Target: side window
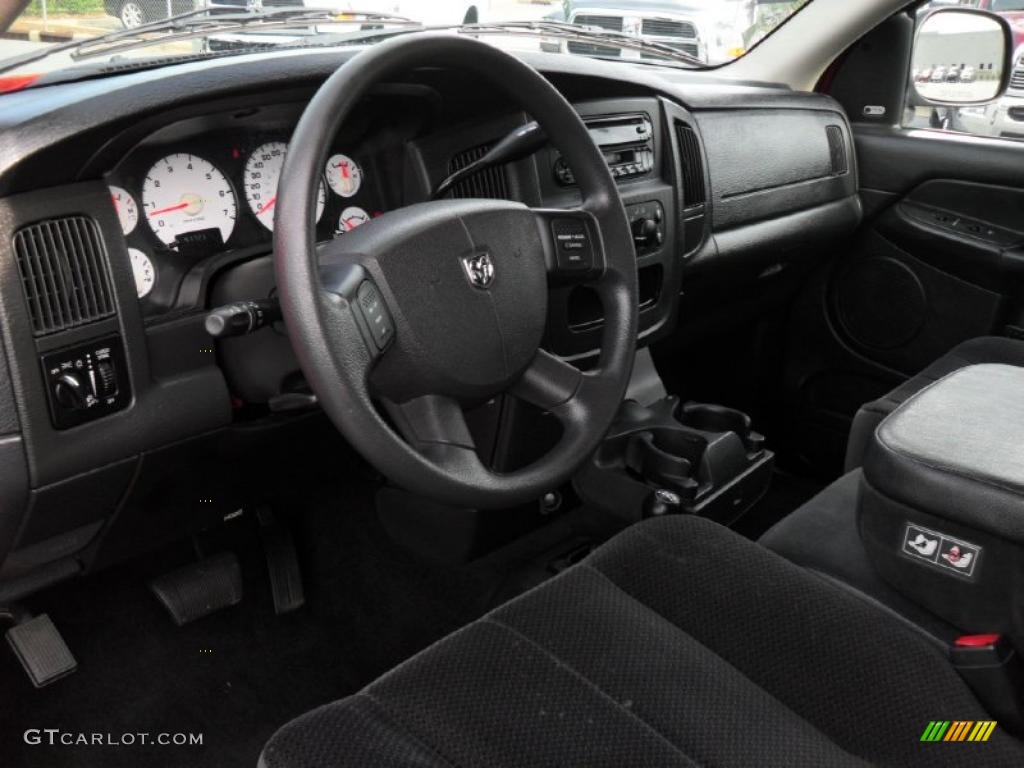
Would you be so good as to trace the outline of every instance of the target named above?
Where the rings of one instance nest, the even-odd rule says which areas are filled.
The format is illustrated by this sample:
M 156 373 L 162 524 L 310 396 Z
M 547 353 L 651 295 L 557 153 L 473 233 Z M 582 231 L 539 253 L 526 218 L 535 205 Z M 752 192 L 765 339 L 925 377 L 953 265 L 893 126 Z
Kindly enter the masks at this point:
M 903 120 L 904 127 L 923 128 L 956 132 L 982 136 L 1024 140 L 1024 0 L 947 0 L 923 3 L 917 10 L 917 25 L 934 10 L 945 7 L 965 7 L 988 11 L 1006 19 L 1014 34 L 1013 70 L 1008 90 L 1001 98 L 987 105 L 951 107 L 915 106 L 912 96 L 916 87 L 957 86 L 974 82 L 991 75 L 992 62 L 975 60 L 968 33 L 945 36 L 949 39 L 931 55 L 923 58 L 916 55 L 908 86 L 908 98 Z

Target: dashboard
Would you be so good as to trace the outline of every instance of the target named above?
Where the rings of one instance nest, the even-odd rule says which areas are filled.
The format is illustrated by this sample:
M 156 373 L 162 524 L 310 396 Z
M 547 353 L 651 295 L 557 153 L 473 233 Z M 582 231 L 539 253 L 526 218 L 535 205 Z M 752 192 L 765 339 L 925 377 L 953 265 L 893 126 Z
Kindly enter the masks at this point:
M 168 312 L 176 308 L 182 283 L 191 271 L 222 254 L 270 250 L 278 182 L 292 131 L 303 105 L 299 103 L 253 107 L 213 113 L 179 121 L 144 138 L 104 177 L 124 237 L 138 297 L 145 317 Z M 339 237 L 400 202 L 389 182 L 389 158 L 401 155 L 400 138 L 376 132 L 376 115 L 371 111 L 335 143 L 322 173 L 315 216 L 319 241 Z
M 31 575 L 37 585 L 92 567 L 220 521 L 243 504 L 249 486 L 271 472 L 259 459 L 285 449 L 313 402 L 282 326 L 214 342 L 203 327 L 210 309 L 235 302 L 273 299 L 276 289 L 271 255 L 277 180 L 296 123 L 320 83 L 356 50 L 342 49 L 240 55 L 126 73 L 4 95 L 0 123 L 0 584 Z M 685 330 L 742 286 L 758 286 L 786 269 L 811 269 L 825 246 L 854 232 L 862 216 L 849 124 L 833 99 L 763 84 L 732 82 L 702 73 L 538 53 L 521 55 L 550 79 L 581 115 L 615 176 L 633 234 L 639 289 L 639 347 Z M 373 216 L 428 199 L 437 184 L 529 120 L 500 89 L 439 68 L 409 73 L 374 90 L 333 140 L 314 211 L 318 240 L 341 237 Z M 581 200 L 571 170 L 550 145 L 527 158 L 473 176 L 451 190 L 454 196 L 500 198 L 548 208 L 572 207 Z M 599 348 L 604 308 L 587 286 L 551 287 L 544 347 L 586 368 Z M 237 458 L 225 472 L 225 455 Z

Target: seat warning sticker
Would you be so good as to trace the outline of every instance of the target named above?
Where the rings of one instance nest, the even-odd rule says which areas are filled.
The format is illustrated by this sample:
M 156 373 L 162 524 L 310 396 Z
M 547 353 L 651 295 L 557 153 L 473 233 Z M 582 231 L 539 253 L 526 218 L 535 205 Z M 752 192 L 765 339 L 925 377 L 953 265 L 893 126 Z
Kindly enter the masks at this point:
M 982 553 L 982 547 L 908 522 L 904 526 L 902 553 L 912 559 L 925 562 L 963 577 L 972 578 Z

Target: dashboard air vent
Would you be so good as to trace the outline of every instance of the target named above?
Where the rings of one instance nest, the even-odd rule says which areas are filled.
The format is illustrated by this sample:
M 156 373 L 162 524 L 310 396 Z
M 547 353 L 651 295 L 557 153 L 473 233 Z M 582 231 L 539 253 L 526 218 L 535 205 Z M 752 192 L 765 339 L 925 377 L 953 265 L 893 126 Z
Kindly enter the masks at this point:
M 459 198 L 481 198 L 506 200 L 510 198 L 505 166 L 494 166 L 482 170 L 458 182 L 451 190 L 452 197 Z M 449 174 L 454 173 L 479 160 L 490 150 L 493 144 L 485 144 L 456 154 L 452 158 L 449 165 Z
M 96 224 L 91 218 L 76 216 L 43 221 L 20 229 L 14 234 L 13 245 L 35 334 L 41 336 L 86 324 L 114 314 L 114 303 L 108 275 L 107 255 Z
M 830 154 L 831 170 L 833 176 L 838 176 L 847 173 L 849 169 L 846 144 L 842 128 L 838 125 L 827 125 L 826 131 Z
M 682 189 L 684 210 L 706 205 L 706 196 L 703 158 L 699 138 L 691 126 L 685 123 L 677 122 L 676 128 L 682 167 Z
M 1019 89 L 1024 90 L 1024 56 L 1018 62 L 1012 74 L 1009 87 L 1013 89 Z

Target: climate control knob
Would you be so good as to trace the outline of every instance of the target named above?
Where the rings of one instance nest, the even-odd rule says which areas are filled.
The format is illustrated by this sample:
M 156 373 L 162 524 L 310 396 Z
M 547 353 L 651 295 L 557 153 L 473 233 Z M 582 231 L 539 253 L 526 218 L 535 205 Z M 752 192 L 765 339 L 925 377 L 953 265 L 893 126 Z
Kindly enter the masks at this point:
M 647 247 L 661 244 L 662 236 L 657 220 L 645 218 L 640 218 L 632 222 L 632 231 L 635 244 L 640 247 Z

